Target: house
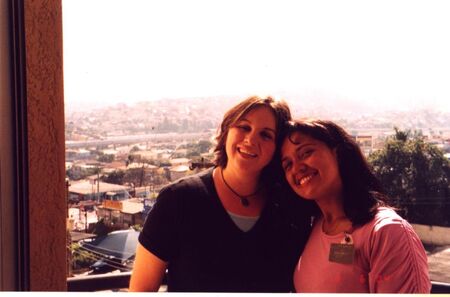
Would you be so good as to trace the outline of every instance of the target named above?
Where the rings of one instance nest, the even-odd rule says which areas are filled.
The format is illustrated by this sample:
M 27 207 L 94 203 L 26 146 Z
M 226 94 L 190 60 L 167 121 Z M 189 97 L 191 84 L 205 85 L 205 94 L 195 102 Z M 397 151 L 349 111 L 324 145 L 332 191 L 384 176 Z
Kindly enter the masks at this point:
M 125 229 L 138 224 L 143 226 L 144 218 L 142 215 L 144 208 L 144 202 L 140 199 L 134 198 L 120 201 L 103 200 L 103 204 L 97 207 L 98 217 L 99 220 L 103 219 L 103 222 L 108 226 L 112 226 L 119 229 Z
M 76 183 L 69 186 L 69 201 L 73 202 L 77 202 L 89 200 L 95 200 L 99 202 L 103 201 L 104 199 L 115 200 L 123 200 L 129 198 L 130 196 L 128 192 L 130 188 L 126 186 L 119 185 L 102 182 L 98 182 L 98 180 L 87 180 Z
M 353 138 L 359 146 L 364 155 L 367 156 L 373 151 L 373 139 L 372 135 L 352 135 Z
M 169 174 L 171 182 L 172 181 L 179 179 L 187 175 L 190 171 L 189 166 L 187 165 L 177 165 L 179 166 L 174 166 L 169 169 Z
M 175 159 L 171 159 L 170 162 L 171 166 L 174 167 L 182 165 L 189 165 L 190 161 L 190 159 L 186 158 L 173 158 Z
M 135 169 L 140 170 L 144 169 L 146 173 L 156 173 L 159 167 L 156 166 L 151 164 L 145 163 L 131 163 L 126 167 L 128 170 L 132 170 Z

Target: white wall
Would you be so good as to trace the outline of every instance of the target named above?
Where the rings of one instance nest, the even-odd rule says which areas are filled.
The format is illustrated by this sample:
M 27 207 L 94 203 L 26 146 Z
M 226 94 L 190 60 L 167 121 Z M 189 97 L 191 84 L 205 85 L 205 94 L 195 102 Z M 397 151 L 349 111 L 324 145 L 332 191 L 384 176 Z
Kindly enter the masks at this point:
M 422 241 L 423 243 L 436 245 L 440 246 L 441 245 L 450 245 L 450 228 L 448 227 L 433 226 L 416 224 L 411 224 L 414 229 Z

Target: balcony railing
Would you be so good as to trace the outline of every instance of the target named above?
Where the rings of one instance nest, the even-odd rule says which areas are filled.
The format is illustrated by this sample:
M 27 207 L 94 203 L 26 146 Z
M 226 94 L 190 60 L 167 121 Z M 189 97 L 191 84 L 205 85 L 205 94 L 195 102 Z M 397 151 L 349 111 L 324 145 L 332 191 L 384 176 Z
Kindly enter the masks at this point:
M 67 287 L 68 291 L 81 292 L 88 292 L 108 290 L 115 290 L 124 288 L 128 288 L 131 272 L 121 272 L 123 273 L 111 274 L 104 274 L 83 276 L 71 277 L 67 279 Z
M 122 272 L 124 273 L 112 274 L 93 275 L 78 277 L 72 277 L 67 279 L 67 283 L 68 291 L 77 292 L 88 292 L 110 290 L 116 290 L 126 288 L 128 288 L 131 272 Z M 432 281 L 432 288 L 431 293 L 436 293 L 441 294 L 446 293 L 450 293 L 450 283 L 436 282 Z

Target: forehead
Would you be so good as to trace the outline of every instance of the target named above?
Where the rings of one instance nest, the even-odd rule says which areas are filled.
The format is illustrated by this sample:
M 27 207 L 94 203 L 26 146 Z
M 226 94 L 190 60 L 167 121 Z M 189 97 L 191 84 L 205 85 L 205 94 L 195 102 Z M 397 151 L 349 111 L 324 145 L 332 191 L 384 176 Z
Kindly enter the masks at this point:
M 295 149 L 300 146 L 310 144 L 316 144 L 321 143 L 321 142 L 310 136 L 306 134 L 299 132 L 294 132 L 290 134 L 289 135 L 289 136 L 284 139 L 281 150 L 282 154 L 286 153 L 290 150 Z
M 260 106 L 255 108 L 251 110 L 246 114 L 241 117 L 238 121 L 243 120 L 245 120 L 253 122 L 259 122 L 263 123 L 267 126 L 272 127 L 270 128 L 275 128 L 275 116 L 271 109 L 268 107 L 264 106 Z

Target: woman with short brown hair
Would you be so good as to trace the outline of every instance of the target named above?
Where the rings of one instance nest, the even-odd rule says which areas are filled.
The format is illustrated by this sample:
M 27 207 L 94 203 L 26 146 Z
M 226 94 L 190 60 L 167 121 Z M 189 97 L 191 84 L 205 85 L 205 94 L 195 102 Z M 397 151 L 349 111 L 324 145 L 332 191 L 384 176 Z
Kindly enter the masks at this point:
M 286 292 L 293 290 L 292 274 L 296 261 L 302 250 L 309 232 L 309 217 L 298 214 L 305 211 L 300 200 L 286 194 L 279 184 L 271 166 L 280 162 L 275 158 L 283 124 L 291 118 L 287 104 L 270 98 L 250 97 L 230 109 L 224 116 L 217 138 L 215 167 L 199 174 L 179 180 L 162 190 L 154 207 L 147 218 L 139 240 L 130 287 L 131 291 L 157 291 L 167 268 L 168 291 L 197 292 Z

